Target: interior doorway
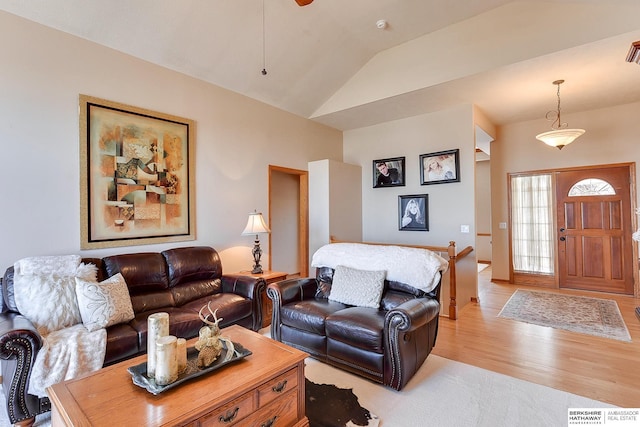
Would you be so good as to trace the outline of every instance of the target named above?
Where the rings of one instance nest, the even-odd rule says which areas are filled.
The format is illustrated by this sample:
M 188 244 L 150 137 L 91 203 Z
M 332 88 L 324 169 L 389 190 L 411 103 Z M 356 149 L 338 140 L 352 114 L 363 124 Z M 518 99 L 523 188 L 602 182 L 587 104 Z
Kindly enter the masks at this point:
M 271 230 L 269 237 L 270 256 L 269 261 L 269 270 L 285 271 L 290 276 L 308 277 L 308 171 L 269 165 L 269 226 Z

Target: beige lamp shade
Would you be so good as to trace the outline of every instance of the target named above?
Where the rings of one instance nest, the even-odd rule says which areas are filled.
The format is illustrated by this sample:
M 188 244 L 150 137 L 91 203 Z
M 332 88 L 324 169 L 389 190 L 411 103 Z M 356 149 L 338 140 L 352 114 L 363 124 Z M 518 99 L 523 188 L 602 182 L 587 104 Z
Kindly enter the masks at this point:
M 242 234 L 243 235 L 250 235 L 266 233 L 270 233 L 270 231 L 266 224 L 262 215 L 263 214 L 258 212 L 254 212 L 249 214 L 248 222 Z

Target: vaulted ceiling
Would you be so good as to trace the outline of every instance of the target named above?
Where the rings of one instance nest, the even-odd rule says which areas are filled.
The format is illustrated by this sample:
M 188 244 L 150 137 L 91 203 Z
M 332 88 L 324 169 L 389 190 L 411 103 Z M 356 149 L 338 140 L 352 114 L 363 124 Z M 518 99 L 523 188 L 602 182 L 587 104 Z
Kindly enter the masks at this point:
M 640 40 L 640 0 L 317 0 L 302 8 L 293 0 L 110 0 L 106 1 L 66 0 L 0 0 L 0 9 L 228 89 L 301 116 L 345 130 L 465 104 L 475 104 L 497 125 L 541 118 L 556 105 L 556 87 L 550 83 L 560 78 L 566 81 L 561 88 L 563 114 L 619 104 L 640 101 L 640 65 L 624 61 L 632 42 Z M 376 26 L 378 20 L 386 20 L 386 28 Z

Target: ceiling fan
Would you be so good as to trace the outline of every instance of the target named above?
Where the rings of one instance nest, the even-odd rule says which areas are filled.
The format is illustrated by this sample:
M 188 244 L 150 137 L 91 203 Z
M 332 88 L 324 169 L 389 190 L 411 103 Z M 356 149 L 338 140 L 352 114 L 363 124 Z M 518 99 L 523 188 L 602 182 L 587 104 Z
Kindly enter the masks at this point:
M 312 0 L 295 0 L 298 5 L 301 6 L 305 6 L 310 4 L 314 1 Z

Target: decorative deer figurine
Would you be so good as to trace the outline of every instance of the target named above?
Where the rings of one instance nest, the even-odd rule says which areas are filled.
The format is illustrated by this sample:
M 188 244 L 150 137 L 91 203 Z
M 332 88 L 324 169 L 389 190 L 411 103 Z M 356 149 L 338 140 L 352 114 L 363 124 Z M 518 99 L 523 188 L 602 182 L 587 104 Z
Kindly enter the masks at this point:
M 221 354 L 223 347 L 223 343 L 220 337 L 220 333 L 219 322 L 224 319 L 216 317 L 217 309 L 214 311 L 211 310 L 210 303 L 206 304 L 208 305 L 202 307 L 199 312 L 199 317 L 206 325 L 201 328 L 199 332 L 199 338 L 195 345 L 195 349 L 199 352 L 197 360 L 197 367 L 202 369 L 210 366 Z M 210 314 L 203 316 L 202 312 L 206 306 Z M 211 314 L 214 320 L 213 322 L 208 319 Z

